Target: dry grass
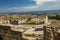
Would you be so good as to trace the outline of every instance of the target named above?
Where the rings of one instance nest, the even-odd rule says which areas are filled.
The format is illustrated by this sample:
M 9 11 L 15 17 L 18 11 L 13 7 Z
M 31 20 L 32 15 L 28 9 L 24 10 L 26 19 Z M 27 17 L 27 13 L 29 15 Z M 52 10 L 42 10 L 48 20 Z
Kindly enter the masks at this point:
M 50 20 L 52 21 L 50 25 L 47 26 L 54 27 L 60 27 L 60 20 Z

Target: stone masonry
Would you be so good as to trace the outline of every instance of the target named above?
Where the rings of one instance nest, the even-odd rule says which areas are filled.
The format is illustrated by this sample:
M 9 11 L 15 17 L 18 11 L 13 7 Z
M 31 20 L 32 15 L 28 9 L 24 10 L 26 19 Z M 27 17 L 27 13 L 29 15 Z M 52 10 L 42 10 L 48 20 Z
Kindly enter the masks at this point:
M 22 32 L 15 31 L 11 30 L 11 27 L 9 26 L 4 26 L 0 25 L 0 40 L 23 40 L 22 36 Z

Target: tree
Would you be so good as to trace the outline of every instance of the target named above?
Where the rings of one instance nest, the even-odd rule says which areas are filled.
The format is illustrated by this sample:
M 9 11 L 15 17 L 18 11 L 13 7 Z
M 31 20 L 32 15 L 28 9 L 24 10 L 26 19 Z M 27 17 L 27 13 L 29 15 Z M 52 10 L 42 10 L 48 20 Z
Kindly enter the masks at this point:
M 48 16 L 49 19 L 56 19 L 56 16 Z
M 60 15 L 56 15 L 56 19 L 59 20 L 60 20 Z

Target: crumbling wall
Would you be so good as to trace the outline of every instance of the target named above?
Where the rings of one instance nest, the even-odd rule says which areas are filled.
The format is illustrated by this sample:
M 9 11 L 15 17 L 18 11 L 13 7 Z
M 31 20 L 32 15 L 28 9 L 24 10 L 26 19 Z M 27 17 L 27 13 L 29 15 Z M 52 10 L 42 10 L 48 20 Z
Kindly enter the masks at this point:
M 0 40 L 23 40 L 22 37 L 22 33 L 20 32 L 11 30 L 11 27 L 9 26 L 1 26 L 0 24 Z

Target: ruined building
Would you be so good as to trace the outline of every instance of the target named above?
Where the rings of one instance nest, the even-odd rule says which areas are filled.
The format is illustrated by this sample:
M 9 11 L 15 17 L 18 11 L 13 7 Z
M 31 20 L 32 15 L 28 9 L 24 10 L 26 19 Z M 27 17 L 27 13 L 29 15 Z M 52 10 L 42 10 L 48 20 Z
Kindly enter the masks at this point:
M 48 24 L 48 16 L 47 15 L 42 15 L 34 18 L 34 17 L 33 18 L 31 17 L 31 20 L 30 21 L 28 21 L 29 24 L 31 21 L 32 23 L 36 23 L 36 24 Z M 10 20 L 11 18 L 10 19 L 5 19 L 4 17 L 0 17 L 0 24 L 11 24 L 11 21 Z M 15 19 L 14 21 L 12 21 L 13 22 L 15 23 L 15 22 L 18 21 L 18 24 L 21 24 L 21 23 L 27 23 L 27 20 L 29 20 L 28 18 L 26 18 L 25 19 L 23 18 L 23 20 L 20 19 L 18 19 L 19 20 Z M 16 20 L 16 21 L 15 21 Z M 15 21 L 15 22 L 14 21 Z M 16 23 L 17 24 L 17 23 Z
M 20 32 L 11 30 L 10 26 L 1 26 L 0 24 L 0 40 L 23 40 L 22 35 L 22 33 Z
M 44 40 L 60 40 L 60 27 L 48 27 L 44 26 Z

